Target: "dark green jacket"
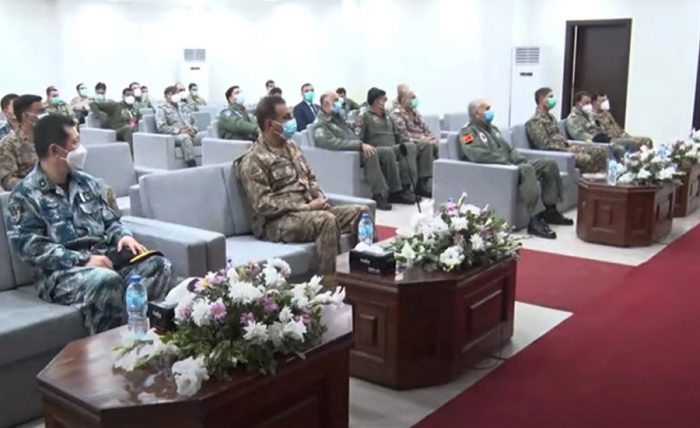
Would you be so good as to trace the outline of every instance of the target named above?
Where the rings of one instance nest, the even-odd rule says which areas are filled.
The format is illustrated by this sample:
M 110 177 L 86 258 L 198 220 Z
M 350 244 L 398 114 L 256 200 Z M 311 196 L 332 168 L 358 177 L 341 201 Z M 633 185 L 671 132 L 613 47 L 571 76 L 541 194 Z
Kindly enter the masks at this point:
M 100 102 L 94 101 L 90 103 L 90 109 L 100 122 L 102 128 L 117 130 L 132 123 L 137 124 L 142 117 L 135 102 L 132 107 L 123 102 L 107 101 Z
M 403 141 L 390 117 L 387 113 L 382 117 L 374 113 L 372 110 L 368 109 L 357 117 L 355 124 L 355 131 L 360 140 L 375 147 L 383 147 L 392 146 L 404 142 L 408 142 L 408 140 Z
M 354 132 L 340 116 L 336 114 L 327 114 L 321 111 L 313 125 L 313 138 L 316 146 L 329 150 L 346 151 L 361 151 L 362 142 Z
M 499 129 L 493 125 L 482 125 L 471 122 L 462 129 L 459 135 L 459 141 L 461 145 L 463 158 L 474 163 L 503 164 L 512 164 L 516 165 L 527 162 L 526 158 L 508 144 L 502 136 Z
M 247 140 L 254 141 L 257 139 L 259 131 L 258 126 L 252 118 L 247 113 L 244 106 L 237 104 L 231 104 L 219 113 L 218 128 L 220 138 L 232 140 Z

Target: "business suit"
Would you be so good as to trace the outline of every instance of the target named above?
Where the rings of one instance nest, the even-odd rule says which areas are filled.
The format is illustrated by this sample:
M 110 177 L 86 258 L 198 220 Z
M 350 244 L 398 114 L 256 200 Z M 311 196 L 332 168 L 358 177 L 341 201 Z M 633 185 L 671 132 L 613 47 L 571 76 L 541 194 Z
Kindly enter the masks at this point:
M 302 101 L 294 107 L 293 111 L 293 115 L 296 120 L 297 124 L 297 131 L 300 132 L 306 129 L 308 125 L 314 122 L 320 110 L 320 106 L 314 103 L 315 112 L 311 107 L 306 101 Z

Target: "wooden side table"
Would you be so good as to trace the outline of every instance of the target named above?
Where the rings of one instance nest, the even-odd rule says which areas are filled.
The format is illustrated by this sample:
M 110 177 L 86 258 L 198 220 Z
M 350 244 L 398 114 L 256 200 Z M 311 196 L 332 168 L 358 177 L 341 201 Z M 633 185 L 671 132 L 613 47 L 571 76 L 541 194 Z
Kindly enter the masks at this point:
M 492 266 L 459 273 L 426 272 L 418 268 L 411 268 L 398 278 L 393 275 L 380 276 L 351 271 L 348 264 L 348 254 L 338 257 L 338 280 L 346 289 L 347 302 L 353 306 L 353 324 L 354 343 L 350 356 L 350 372 L 352 376 L 397 389 L 416 388 L 448 382 L 511 339 L 513 332 L 517 260 L 511 259 Z
M 671 229 L 674 215 L 675 195 L 675 185 L 653 186 L 621 185 L 610 186 L 604 181 L 579 180 L 577 231 L 577 236 L 584 241 L 621 247 L 648 246 L 668 235 Z
M 700 205 L 700 165 L 696 164 L 689 168 L 682 170 L 686 173 L 681 177 L 682 185 L 676 189 L 676 195 L 674 217 L 684 217 L 694 212 Z

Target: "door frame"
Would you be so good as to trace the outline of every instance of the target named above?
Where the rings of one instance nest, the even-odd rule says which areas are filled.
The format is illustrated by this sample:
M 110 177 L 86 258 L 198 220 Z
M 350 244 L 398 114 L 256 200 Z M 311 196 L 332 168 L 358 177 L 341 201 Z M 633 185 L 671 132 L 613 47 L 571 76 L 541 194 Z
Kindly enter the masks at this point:
M 572 82 L 574 70 L 574 54 L 576 39 L 576 28 L 580 26 L 592 27 L 615 26 L 621 26 L 625 27 L 630 35 L 627 46 L 627 60 L 624 65 L 624 73 L 627 87 L 629 79 L 629 66 L 631 50 L 632 22 L 630 17 L 625 19 L 582 20 L 566 21 L 566 28 L 563 85 L 562 94 L 561 117 L 563 119 L 567 117 L 571 109 L 573 96 L 572 91 Z M 625 106 L 626 104 L 626 88 L 625 89 Z
M 696 130 L 700 129 L 700 47 L 699 45 L 698 64 L 697 74 L 696 81 L 695 97 L 694 108 L 692 129 L 696 129 Z

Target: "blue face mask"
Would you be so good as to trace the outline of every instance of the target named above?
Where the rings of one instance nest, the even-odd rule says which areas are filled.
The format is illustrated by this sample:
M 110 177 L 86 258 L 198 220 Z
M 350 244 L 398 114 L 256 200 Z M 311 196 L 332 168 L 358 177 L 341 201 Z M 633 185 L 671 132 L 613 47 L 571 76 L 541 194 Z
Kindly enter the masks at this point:
M 489 110 L 487 110 L 484 114 L 484 119 L 487 124 L 493 123 L 492 122 L 494 118 L 494 114 L 493 111 Z
M 286 139 L 290 139 L 293 137 L 297 130 L 297 123 L 295 119 L 291 119 L 286 121 L 282 124 L 282 129 L 281 136 Z
M 332 110 L 334 113 L 339 114 L 342 110 L 342 108 L 343 104 L 341 100 L 336 100 L 333 105 Z

